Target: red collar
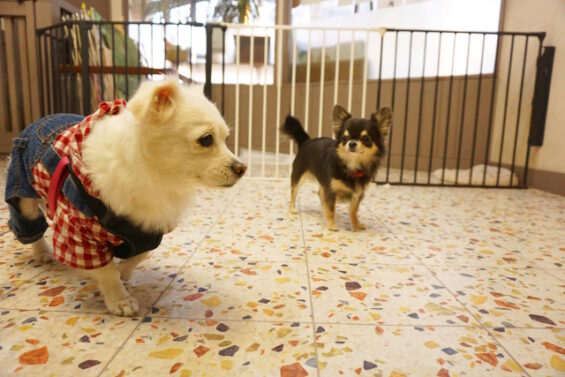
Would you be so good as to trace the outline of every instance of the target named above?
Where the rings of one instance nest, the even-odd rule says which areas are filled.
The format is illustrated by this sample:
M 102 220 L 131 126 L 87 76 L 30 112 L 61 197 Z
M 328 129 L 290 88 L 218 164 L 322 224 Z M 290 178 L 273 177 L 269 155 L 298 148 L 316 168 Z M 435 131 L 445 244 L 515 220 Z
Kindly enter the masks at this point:
M 353 171 L 349 170 L 346 170 L 346 172 L 347 176 L 351 178 L 358 179 L 362 178 L 366 175 L 365 174 L 363 170 L 357 170 Z

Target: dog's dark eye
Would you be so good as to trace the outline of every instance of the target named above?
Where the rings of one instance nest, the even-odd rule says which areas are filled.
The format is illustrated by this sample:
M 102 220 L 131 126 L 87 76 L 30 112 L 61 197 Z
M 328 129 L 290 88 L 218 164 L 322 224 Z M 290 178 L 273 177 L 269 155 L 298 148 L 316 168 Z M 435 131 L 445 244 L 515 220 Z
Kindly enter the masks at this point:
M 213 136 L 210 134 L 208 134 L 198 139 L 198 143 L 204 147 L 208 147 L 212 145 L 213 141 Z
M 343 142 L 341 143 L 346 143 L 348 139 L 347 138 L 346 136 L 342 136 L 341 141 Z
M 369 137 L 366 135 L 365 135 L 361 137 L 361 142 L 365 145 L 370 145 L 371 141 Z

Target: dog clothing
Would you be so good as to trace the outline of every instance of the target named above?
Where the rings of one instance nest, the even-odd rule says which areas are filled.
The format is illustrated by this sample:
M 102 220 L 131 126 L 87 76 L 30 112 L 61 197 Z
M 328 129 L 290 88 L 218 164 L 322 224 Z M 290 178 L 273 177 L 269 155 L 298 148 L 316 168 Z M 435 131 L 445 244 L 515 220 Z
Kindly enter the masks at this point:
M 20 242 L 26 244 L 37 241 L 42 237 L 48 226 L 44 215 L 31 221 L 23 217 L 19 210 L 19 198 L 40 198 L 47 202 L 50 184 L 58 184 L 62 187 L 56 195 L 56 208 L 49 208 L 49 216 L 53 221 L 53 255 L 55 259 L 71 267 L 81 269 L 92 269 L 101 268 L 111 262 L 113 256 L 125 259 L 155 248 L 160 244 L 163 234 L 144 231 L 124 217 L 117 215 L 100 200 L 97 192 L 93 188 L 82 161 L 82 144 L 100 117 L 116 115 L 125 108 L 125 100 L 116 100 L 112 102 L 103 102 L 96 112 L 86 117 L 70 114 L 56 114 L 41 119 L 33 123 L 13 140 L 13 149 L 8 169 L 5 199 L 9 206 L 10 215 L 9 228 Z M 68 166 L 61 166 L 60 169 L 69 169 L 69 175 L 61 182 L 52 182 L 52 177 L 59 165 L 66 161 L 65 156 L 70 162 Z

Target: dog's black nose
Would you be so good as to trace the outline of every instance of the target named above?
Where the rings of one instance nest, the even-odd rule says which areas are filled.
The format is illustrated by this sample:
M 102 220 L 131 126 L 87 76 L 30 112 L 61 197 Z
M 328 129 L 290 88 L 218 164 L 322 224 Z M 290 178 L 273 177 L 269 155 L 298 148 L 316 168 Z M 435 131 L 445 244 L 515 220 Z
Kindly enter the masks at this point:
M 238 161 L 235 161 L 231 166 L 232 171 L 239 177 L 243 176 L 245 173 L 247 168 L 246 165 Z
M 357 146 L 357 142 L 355 141 L 350 141 L 349 144 L 349 149 L 353 151 L 354 150 L 355 150 Z

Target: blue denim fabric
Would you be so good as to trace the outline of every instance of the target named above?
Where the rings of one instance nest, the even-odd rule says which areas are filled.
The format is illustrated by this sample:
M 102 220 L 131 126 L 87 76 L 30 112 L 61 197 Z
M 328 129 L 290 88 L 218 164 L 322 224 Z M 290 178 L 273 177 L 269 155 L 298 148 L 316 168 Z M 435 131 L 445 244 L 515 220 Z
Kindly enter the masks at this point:
M 72 114 L 54 114 L 38 120 L 33 123 L 13 139 L 13 148 L 7 173 L 5 199 L 9 206 L 10 218 L 8 224 L 10 229 L 21 243 L 25 244 L 34 242 L 41 238 L 48 226 L 44 216 L 34 220 L 24 219 L 19 210 L 19 198 L 39 198 L 32 186 L 33 179 L 32 174 L 32 168 L 40 161 L 44 164 L 49 174 L 53 174 L 61 158 L 52 146 L 54 139 L 64 130 L 81 122 L 85 117 Z M 66 197 L 80 210 L 85 209 L 84 214 L 91 214 L 84 204 L 80 205 L 79 195 L 72 181 L 67 178 L 62 190 Z

